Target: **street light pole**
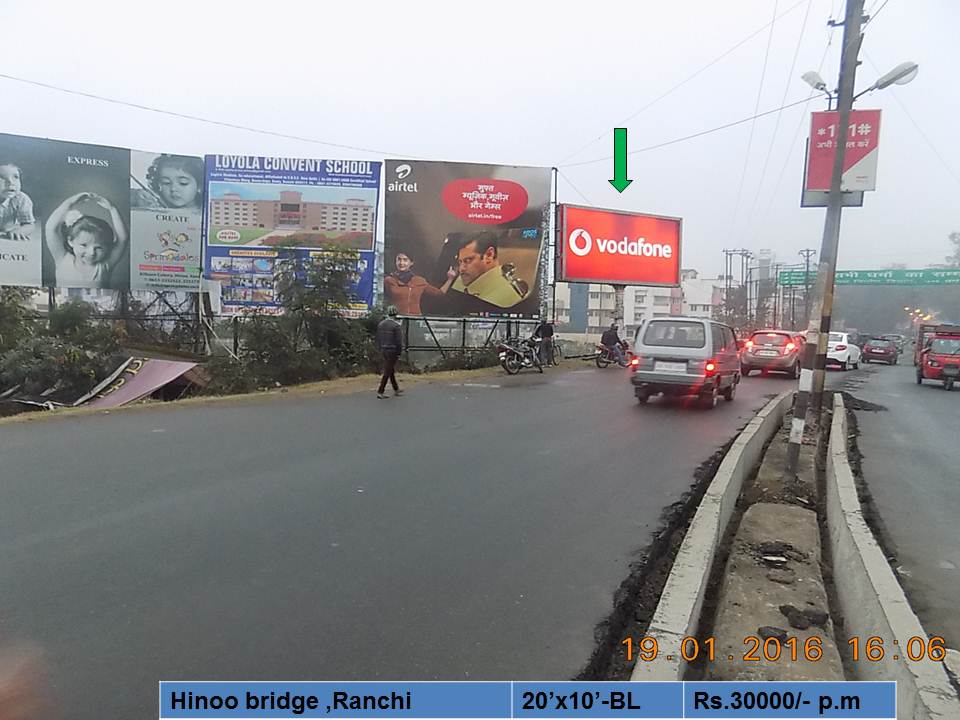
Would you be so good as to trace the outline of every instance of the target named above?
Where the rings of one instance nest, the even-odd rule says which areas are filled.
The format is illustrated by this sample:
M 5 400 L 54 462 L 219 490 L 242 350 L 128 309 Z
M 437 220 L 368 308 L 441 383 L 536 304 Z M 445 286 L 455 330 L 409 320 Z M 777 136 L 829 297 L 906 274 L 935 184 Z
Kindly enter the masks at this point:
M 841 140 L 836 149 L 820 253 L 816 290 L 815 316 L 810 319 L 804 352 L 798 392 L 795 397 L 789 443 L 787 469 L 789 474 L 796 475 L 808 407 L 812 405 L 815 419 L 819 420 L 824 382 L 827 342 L 831 325 L 835 273 L 842 207 L 842 177 L 850 114 L 853 102 L 857 60 L 862 39 L 863 0 L 847 0 L 838 88 L 839 134 Z
M 810 315 L 809 297 L 810 291 L 810 257 L 816 254 L 816 250 L 812 248 L 806 248 L 798 252 L 804 257 L 805 264 L 804 285 L 804 308 L 803 323 L 809 323 Z

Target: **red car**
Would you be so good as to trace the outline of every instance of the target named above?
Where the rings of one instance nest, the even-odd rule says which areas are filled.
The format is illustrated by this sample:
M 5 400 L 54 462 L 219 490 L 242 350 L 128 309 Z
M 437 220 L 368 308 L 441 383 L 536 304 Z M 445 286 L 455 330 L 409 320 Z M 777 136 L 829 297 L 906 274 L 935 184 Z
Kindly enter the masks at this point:
M 742 376 L 747 377 L 753 369 L 757 369 L 764 373 L 771 371 L 788 373 L 792 378 L 798 378 L 800 374 L 800 359 L 803 341 L 794 331 L 771 329 L 757 331 L 746 341 L 740 355 Z
M 886 339 L 874 338 L 866 343 L 862 350 L 862 359 L 864 363 L 868 363 L 876 361 L 880 361 L 890 365 L 894 365 L 898 363 L 899 357 L 899 351 L 894 341 Z
M 945 389 L 949 391 L 960 378 L 960 326 L 950 326 L 942 325 L 937 327 L 923 349 L 920 351 L 916 377 L 917 384 L 921 384 L 926 379 L 942 382 Z

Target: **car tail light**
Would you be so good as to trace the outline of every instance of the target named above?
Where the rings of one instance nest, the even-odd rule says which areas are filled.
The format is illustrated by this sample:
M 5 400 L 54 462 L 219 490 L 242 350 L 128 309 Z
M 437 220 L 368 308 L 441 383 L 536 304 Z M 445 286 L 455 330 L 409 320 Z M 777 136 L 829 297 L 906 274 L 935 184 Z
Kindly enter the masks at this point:
M 717 368 L 715 359 L 711 359 L 706 361 L 704 368 L 705 374 L 708 376 L 713 375 L 716 371 Z
M 636 368 L 640 363 L 640 359 L 641 358 L 635 357 L 631 359 L 630 364 L 631 367 Z
M 839 344 L 835 346 L 834 350 L 838 351 L 842 351 L 847 349 L 847 345 L 843 344 Z
M 754 344 L 752 340 L 747 340 L 745 344 L 745 346 L 747 350 L 751 350 L 754 346 Z
M 788 342 L 785 347 L 785 351 L 784 354 L 787 354 L 791 352 L 794 352 L 797 348 L 796 344 L 793 342 Z

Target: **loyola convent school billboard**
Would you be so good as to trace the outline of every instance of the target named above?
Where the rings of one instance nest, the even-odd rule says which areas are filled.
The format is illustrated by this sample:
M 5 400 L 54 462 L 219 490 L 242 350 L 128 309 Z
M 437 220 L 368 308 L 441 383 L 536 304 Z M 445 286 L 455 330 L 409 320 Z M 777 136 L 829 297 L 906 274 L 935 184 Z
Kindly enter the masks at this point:
M 207 155 L 206 162 L 205 276 L 221 283 L 223 313 L 279 312 L 275 277 L 281 263 L 291 260 L 303 264 L 321 254 L 322 245 L 335 244 L 358 251 L 357 267 L 351 289 L 352 301 L 344 314 L 358 316 L 366 313 L 373 304 L 374 243 L 381 164 L 377 162 L 231 155 Z

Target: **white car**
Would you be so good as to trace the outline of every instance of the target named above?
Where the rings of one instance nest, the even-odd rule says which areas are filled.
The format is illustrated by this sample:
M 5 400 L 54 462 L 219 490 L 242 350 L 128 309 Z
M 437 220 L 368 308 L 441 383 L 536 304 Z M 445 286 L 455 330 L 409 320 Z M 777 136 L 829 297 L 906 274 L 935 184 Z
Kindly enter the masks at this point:
M 839 365 L 843 371 L 851 368 L 858 369 L 861 359 L 861 351 L 859 347 L 851 342 L 849 334 L 837 332 L 831 332 L 829 336 L 826 360 L 827 365 Z

